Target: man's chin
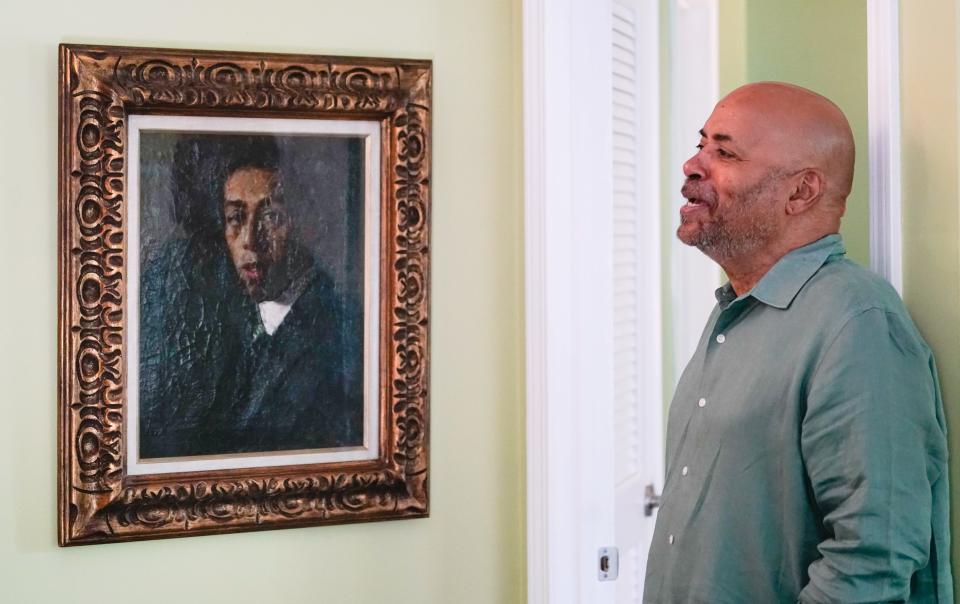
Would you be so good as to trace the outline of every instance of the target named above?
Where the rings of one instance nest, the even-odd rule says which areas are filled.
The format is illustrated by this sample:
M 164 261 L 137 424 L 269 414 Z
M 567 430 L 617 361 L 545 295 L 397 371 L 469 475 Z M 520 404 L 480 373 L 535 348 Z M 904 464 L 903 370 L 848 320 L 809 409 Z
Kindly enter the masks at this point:
M 252 281 L 244 280 L 243 282 L 244 288 L 249 297 L 258 303 L 265 299 L 265 292 L 262 284 L 258 281 Z
M 718 245 L 716 235 L 700 228 L 684 228 L 693 226 L 681 224 L 676 233 L 678 239 L 687 246 L 694 247 L 712 259 L 717 260 Z
M 703 239 L 702 230 L 691 224 L 687 223 L 681 223 L 676 232 L 676 235 L 679 240 L 686 245 L 696 247 L 700 247 L 701 240 Z

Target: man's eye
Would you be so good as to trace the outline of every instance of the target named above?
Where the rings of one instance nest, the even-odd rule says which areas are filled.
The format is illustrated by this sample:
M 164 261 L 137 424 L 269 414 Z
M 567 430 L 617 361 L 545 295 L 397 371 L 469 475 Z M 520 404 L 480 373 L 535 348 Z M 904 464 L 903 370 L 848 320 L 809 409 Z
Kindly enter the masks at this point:
M 696 145 L 696 149 L 698 150 L 702 150 L 704 147 L 705 146 L 701 143 L 699 143 Z
M 268 226 L 273 227 L 277 226 L 281 223 L 282 219 L 282 215 L 279 211 L 269 210 L 261 213 L 261 219 L 264 224 Z
M 242 214 L 239 212 L 232 212 L 227 214 L 226 219 L 227 223 L 234 226 L 238 226 L 242 224 Z
M 727 158 L 731 158 L 735 156 L 731 153 L 730 153 L 722 148 L 718 148 L 717 153 L 720 157 Z

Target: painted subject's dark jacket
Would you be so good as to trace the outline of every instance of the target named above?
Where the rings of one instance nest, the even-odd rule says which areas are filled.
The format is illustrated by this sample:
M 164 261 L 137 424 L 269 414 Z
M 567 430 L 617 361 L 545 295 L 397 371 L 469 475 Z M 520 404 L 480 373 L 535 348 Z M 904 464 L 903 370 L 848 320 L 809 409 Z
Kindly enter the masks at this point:
M 361 308 L 336 290 L 330 278 L 319 268 L 272 337 L 263 331 L 255 304 L 243 290 L 220 240 L 197 237 L 169 242 L 146 265 L 141 282 L 139 422 L 140 458 L 153 458 L 325 448 L 363 444 L 362 348 L 363 330 Z

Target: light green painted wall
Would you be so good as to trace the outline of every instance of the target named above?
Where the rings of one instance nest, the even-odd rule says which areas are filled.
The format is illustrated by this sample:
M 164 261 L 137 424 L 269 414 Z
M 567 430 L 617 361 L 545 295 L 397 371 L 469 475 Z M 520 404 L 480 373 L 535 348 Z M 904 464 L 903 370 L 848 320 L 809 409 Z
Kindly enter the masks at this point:
M 957 55 L 959 27 L 956 0 L 912 0 L 901 3 L 901 77 L 903 170 L 904 298 L 920 330 L 935 352 L 940 375 L 949 431 L 951 456 L 953 567 L 956 576 L 960 563 L 960 405 L 960 181 L 960 153 L 958 112 L 960 73 Z
M 785 81 L 809 88 L 828 97 L 843 109 L 852 126 L 858 151 L 854 184 L 841 230 L 851 259 L 869 267 L 868 163 L 867 159 L 866 0 L 721 0 L 720 5 L 720 86 L 722 95 L 743 83 L 768 80 Z
M 719 4 L 718 29 L 719 34 L 718 38 L 719 96 L 724 96 L 734 89 L 750 81 L 748 77 L 747 64 L 747 8 L 748 0 L 722 0 Z
M 470 603 L 510 603 L 524 600 L 522 313 L 522 135 L 519 88 L 519 3 L 514 1 L 368 0 L 353 2 L 270 1 L 194 2 L 179 0 L 99 4 L 46 0 L 7 4 L 0 28 L 0 46 L 7 61 L 2 107 L 4 144 L 0 146 L 0 172 L 4 185 L 2 255 L 0 381 L 0 436 L 0 584 L 4 602 L 25 603 L 127 601 L 144 603 L 193 602 Z M 61 41 L 136 45 L 431 58 L 435 67 L 431 426 L 432 430 L 431 518 L 425 519 L 59 549 L 56 545 L 56 298 L 57 44 Z

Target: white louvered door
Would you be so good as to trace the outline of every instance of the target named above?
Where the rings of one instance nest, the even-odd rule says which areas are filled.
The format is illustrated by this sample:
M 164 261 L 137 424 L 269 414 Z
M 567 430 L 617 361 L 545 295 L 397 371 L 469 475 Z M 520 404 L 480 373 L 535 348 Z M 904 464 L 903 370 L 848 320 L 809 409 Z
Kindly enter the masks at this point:
M 636 604 L 642 601 L 643 582 L 655 515 L 644 515 L 645 487 L 662 488 L 665 389 L 672 389 L 694 332 L 703 327 L 702 300 L 709 302 L 718 274 L 708 261 L 660 237 L 676 219 L 676 207 L 661 217 L 661 143 L 668 157 L 671 197 L 679 201 L 680 165 L 717 92 L 717 0 L 524 0 L 524 126 L 527 355 L 527 503 L 528 601 L 553 604 Z M 613 546 L 620 550 L 617 579 L 609 564 Z M 661 137 L 660 93 L 669 98 Z M 669 50 L 661 86 L 660 43 Z
M 612 79 L 613 241 L 615 452 L 615 534 L 621 557 L 616 589 L 617 604 L 641 603 L 647 555 L 656 515 L 645 516 L 644 492 L 648 484 L 660 490 L 662 469 L 662 355 L 660 283 L 661 273 L 659 192 L 658 29 L 657 3 L 650 0 L 613 0 L 611 4 Z

